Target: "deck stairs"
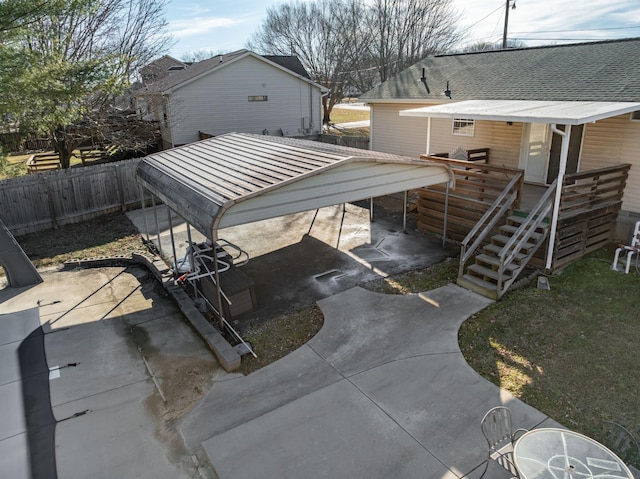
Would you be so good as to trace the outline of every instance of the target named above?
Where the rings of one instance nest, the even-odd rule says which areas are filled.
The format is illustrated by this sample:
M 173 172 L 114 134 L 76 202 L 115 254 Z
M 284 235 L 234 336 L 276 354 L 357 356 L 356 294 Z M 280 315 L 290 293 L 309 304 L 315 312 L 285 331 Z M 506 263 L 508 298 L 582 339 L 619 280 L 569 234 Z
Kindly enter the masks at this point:
M 501 195 L 465 239 L 462 244 L 460 265 L 457 284 L 492 299 L 500 299 L 518 278 L 533 256 L 546 242 L 549 232 L 549 218 L 551 214 L 556 183 L 550 186 L 527 216 L 523 217 L 515 215 L 513 208 L 514 195 L 505 190 L 504 197 Z

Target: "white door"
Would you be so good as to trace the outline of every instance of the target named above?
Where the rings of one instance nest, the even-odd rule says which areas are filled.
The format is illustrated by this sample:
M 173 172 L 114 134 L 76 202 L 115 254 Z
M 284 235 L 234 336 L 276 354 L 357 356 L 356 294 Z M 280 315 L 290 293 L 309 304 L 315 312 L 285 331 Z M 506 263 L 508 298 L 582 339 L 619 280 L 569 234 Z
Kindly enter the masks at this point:
M 533 183 L 545 184 L 546 183 L 550 146 L 550 132 L 549 125 L 538 123 L 526 123 L 523 128 L 522 146 L 520 156 L 519 167 L 525 171 L 525 181 Z

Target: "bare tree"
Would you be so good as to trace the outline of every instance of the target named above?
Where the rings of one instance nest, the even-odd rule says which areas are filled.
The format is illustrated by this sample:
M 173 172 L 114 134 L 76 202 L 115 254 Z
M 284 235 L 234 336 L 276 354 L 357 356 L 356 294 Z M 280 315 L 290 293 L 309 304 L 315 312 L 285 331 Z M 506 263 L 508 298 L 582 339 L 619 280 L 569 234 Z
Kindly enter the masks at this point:
M 309 3 L 293 2 L 269 8 L 266 19 L 249 43 L 248 48 L 267 54 L 290 54 L 297 55 L 314 80 L 330 89 L 330 95 L 324 99 L 324 123 L 328 122 L 333 105 L 340 100 L 349 88 L 365 91 L 418 61 L 428 55 L 447 51 L 460 39 L 456 26 L 458 16 L 451 6 L 451 0 L 317 0 Z
M 353 44 L 358 40 L 352 36 L 358 29 L 352 24 L 357 20 L 363 4 L 356 0 L 327 0 L 309 3 L 293 2 L 268 9 L 267 18 L 248 44 L 248 48 L 264 54 L 293 55 L 298 57 L 314 81 L 330 89 L 330 94 L 323 98 L 323 122 L 328 124 L 333 106 L 342 98 L 345 88 L 349 85 L 352 66 L 350 62 L 355 49 Z
M 366 23 L 372 39 L 364 44 L 369 55 L 374 60 L 380 82 L 385 81 L 395 74 L 414 64 L 426 56 L 447 51 L 459 41 L 461 36 L 456 27 L 459 16 L 451 5 L 451 0 L 374 0 L 367 9 Z
M 205 50 L 190 51 L 182 54 L 180 60 L 184 62 L 189 62 L 194 63 L 212 58 L 219 55 L 223 55 L 230 52 L 227 50 L 219 50 L 215 51 L 210 49 L 203 49 Z
M 501 42 L 496 42 L 478 41 L 474 43 L 466 46 L 459 50 L 462 53 L 468 53 L 499 50 L 503 49 Z M 507 49 L 523 48 L 527 47 L 526 43 L 518 40 L 507 40 Z

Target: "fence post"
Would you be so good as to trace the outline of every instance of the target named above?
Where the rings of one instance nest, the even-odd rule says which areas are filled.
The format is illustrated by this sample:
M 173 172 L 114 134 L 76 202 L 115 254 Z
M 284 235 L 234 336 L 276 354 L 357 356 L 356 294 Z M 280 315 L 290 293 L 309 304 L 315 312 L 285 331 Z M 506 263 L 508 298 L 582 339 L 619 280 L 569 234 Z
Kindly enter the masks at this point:
M 55 229 L 58 227 L 56 214 L 54 205 L 46 179 L 45 180 L 46 175 L 41 175 L 41 180 L 43 187 L 44 192 L 46 196 L 50 215 L 53 228 Z
M 119 169 L 117 163 L 113 163 L 113 171 L 115 178 L 116 186 L 118 195 L 121 205 L 121 209 L 123 212 L 126 211 L 126 204 L 124 196 L 124 189 L 122 184 L 122 180 Z

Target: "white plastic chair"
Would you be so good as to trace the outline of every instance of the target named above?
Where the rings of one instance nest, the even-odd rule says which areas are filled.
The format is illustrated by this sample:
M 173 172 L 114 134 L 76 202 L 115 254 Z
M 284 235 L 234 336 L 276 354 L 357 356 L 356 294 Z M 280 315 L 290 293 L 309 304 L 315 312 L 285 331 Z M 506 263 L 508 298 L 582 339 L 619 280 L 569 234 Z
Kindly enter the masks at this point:
M 637 257 L 640 252 L 640 221 L 636 222 L 632 238 L 630 245 L 620 245 L 620 247 L 616 249 L 611 269 L 615 271 L 620 271 L 618 268 L 618 263 L 621 252 L 627 251 L 626 258 L 625 268 L 624 270 L 625 274 L 629 273 L 632 258 L 635 253 L 636 257 L 637 262 Z

